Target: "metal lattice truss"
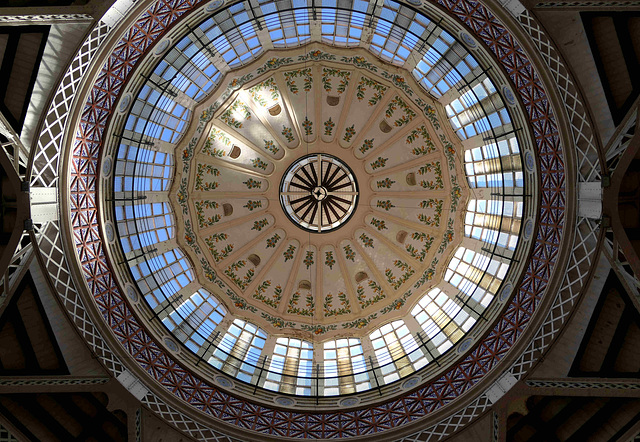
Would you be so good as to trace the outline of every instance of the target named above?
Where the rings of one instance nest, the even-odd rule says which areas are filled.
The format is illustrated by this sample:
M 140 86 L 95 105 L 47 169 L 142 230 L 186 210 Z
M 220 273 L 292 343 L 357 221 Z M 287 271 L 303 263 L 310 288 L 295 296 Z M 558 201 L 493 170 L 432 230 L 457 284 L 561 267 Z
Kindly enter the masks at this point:
M 136 442 L 141 442 L 142 438 L 142 411 L 139 407 L 136 411 L 136 419 L 135 417 L 136 429 L 135 433 L 136 435 Z
M 610 188 L 606 189 L 607 199 L 603 201 L 605 213 L 609 218 L 609 228 L 605 238 L 604 253 L 635 306 L 640 310 L 640 269 L 637 255 L 629 239 L 619 214 L 619 206 L 625 199 L 631 197 L 624 195 L 629 191 L 623 191 L 623 184 L 629 165 L 637 154 L 639 137 L 638 130 L 640 99 L 636 100 L 605 148 L 605 152 L 609 175 L 609 182 Z
M 539 78 L 531 73 L 531 64 L 504 26 L 482 5 L 461 0 L 444 4 L 496 53 L 509 52 L 500 60 L 516 82 L 520 94 L 530 94 L 530 113 L 546 115 L 533 129 L 538 143 L 542 173 L 542 188 L 554 190 L 543 194 L 540 240 L 522 286 L 489 339 L 444 377 L 400 399 L 363 411 L 306 414 L 272 409 L 247 402 L 224 393 L 189 374 L 152 342 L 150 337 L 134 319 L 108 271 L 102 252 L 95 213 L 95 177 L 103 127 L 98 124 L 77 141 L 78 168 L 75 172 L 86 184 L 71 197 L 75 211 L 75 239 L 89 289 L 112 325 L 131 330 L 129 335 L 118 332 L 117 337 L 140 364 L 144 358 L 151 376 L 162 376 L 162 384 L 185 400 L 230 423 L 238 422 L 268 434 L 298 437 L 321 438 L 374 433 L 399 426 L 423 416 L 447 403 L 468 390 L 504 357 L 515 337 L 521 336 L 531 316 L 540 302 L 552 272 L 556 264 L 564 225 L 565 198 L 562 151 L 553 112 Z M 74 98 L 99 47 L 113 27 L 100 21 L 82 46 L 66 74 L 47 113 L 34 156 L 32 183 L 44 186 L 55 186 L 59 180 L 60 158 L 64 133 Z M 89 345 L 112 375 L 117 377 L 125 371 L 122 361 L 115 356 L 91 319 L 74 283 L 65 252 L 59 222 L 49 222 L 37 228 L 39 259 L 49 275 L 53 288 Z M 590 268 L 597 258 L 599 227 L 596 223 L 585 219 L 578 224 L 568 271 L 550 312 L 531 344 L 509 371 L 517 378 L 521 378 L 551 342 L 565 321 L 588 279 Z M 568 75 L 558 68 L 557 77 L 563 81 L 567 100 L 576 99 L 574 112 L 570 113 L 579 159 L 580 179 L 586 181 L 599 177 L 597 149 L 590 132 L 590 127 Z M 136 42 L 127 48 L 136 53 L 134 62 L 150 41 L 160 37 L 171 22 L 194 6 L 190 1 L 173 1 L 171 10 L 163 3 L 163 9 L 152 9 L 141 16 L 136 24 L 136 32 L 125 35 L 124 40 Z M 219 432 L 201 425 L 188 416 L 174 409 L 152 391 L 142 396 L 142 402 L 167 421 L 199 440 L 231 440 Z M 491 405 L 492 401 L 483 393 L 469 405 L 407 440 L 437 440 L 450 434 L 468 423 Z M 546 49 L 549 63 L 562 64 L 553 48 L 534 21 L 530 18 L 527 25 Z M 105 89 L 114 78 L 109 75 L 100 78 L 100 86 Z M 101 103 L 112 106 L 117 96 L 107 94 Z M 96 111 L 98 97 L 92 95 L 88 112 Z M 515 54 L 523 64 L 519 68 L 508 59 Z M 126 69 L 116 65 L 110 74 L 117 68 L 124 76 L 132 69 L 130 64 Z M 143 44 L 135 38 L 148 39 Z
M 22 184 L 28 173 L 29 150 L 24 146 L 17 135 L 4 116 L 0 113 L 0 134 L 3 138 L 1 142 L 0 162 L 6 173 L 10 185 L 14 188 L 18 199 L 16 203 L 18 225 L 14 226 L 14 231 L 0 259 L 0 308 L 4 303 L 7 297 L 11 295 L 25 273 L 32 259 L 32 234 L 28 231 L 21 231 L 23 220 L 28 217 L 28 209 L 25 195 L 22 191 Z
M 636 131 L 638 123 L 638 108 L 640 105 L 640 99 L 638 99 L 631 108 L 623 120 L 619 125 L 611 139 L 604 150 L 609 173 L 611 174 L 615 173 L 616 168 L 622 156 L 627 149 Z
M 16 173 L 22 181 L 26 175 L 30 151 L 22 144 L 19 137 L 15 132 L 6 119 L 4 115 L 0 114 L 0 134 L 7 140 L 0 143 L 4 152 L 9 159 Z
M 83 302 L 79 295 L 72 278 L 63 247 L 59 223 L 55 221 L 35 227 L 37 244 L 42 267 L 46 270 L 55 292 L 58 296 L 64 307 L 71 315 L 77 328 L 111 374 L 117 376 L 124 371 L 124 366 L 111 350 L 100 334 L 87 312 Z
M 636 390 L 640 389 L 640 384 L 636 383 L 622 382 L 612 381 L 610 382 L 599 379 L 598 380 L 582 381 L 565 381 L 543 380 L 529 380 L 525 381 L 525 384 L 530 387 L 537 388 L 548 388 L 571 389 L 605 389 L 628 390 Z
M 0 442 L 18 442 L 18 439 L 17 439 L 11 434 L 9 430 L 0 425 Z
M 636 275 L 632 266 L 630 265 L 629 260 L 625 255 L 615 235 L 609 234 L 605 237 L 603 251 L 627 292 L 630 296 L 636 307 L 640 309 L 640 278 Z
M 236 440 L 224 435 L 217 431 L 195 421 L 189 416 L 176 410 L 168 405 L 156 395 L 147 395 L 143 401 L 145 405 L 162 419 L 171 423 L 181 430 L 197 440 L 202 441 L 229 442 Z
M 519 21 L 523 29 L 528 33 L 538 50 L 554 80 L 569 120 L 577 158 L 578 179 L 582 182 L 592 182 L 601 180 L 601 162 L 597 142 L 594 136 L 594 132 L 585 108 L 574 82 L 559 53 L 535 18 L 528 11 L 524 11 L 519 17 Z
M 86 14 L 40 14 L 36 15 L 32 14 L 30 15 L 6 15 L 0 16 L 0 24 L 18 24 L 22 25 L 29 24 L 40 24 L 63 23 L 76 23 L 80 22 L 85 23 L 93 20 L 93 16 Z
M 585 287 L 594 265 L 598 261 L 602 233 L 599 223 L 593 220 L 582 218 L 578 220 L 572 252 L 562 285 L 554 300 L 553 304 L 543 323 L 525 351 L 513 365 L 510 370 L 517 379 L 521 379 L 540 357 L 544 351 L 551 343 L 561 329 Z
M 72 280 L 67 262 L 62 248 L 61 233 L 57 222 L 51 222 L 36 228 L 36 234 L 38 241 L 39 256 L 41 260 L 41 265 L 46 269 L 56 293 L 73 319 L 75 325 L 105 368 L 115 377 L 120 376 L 125 370 L 124 366 L 105 341 L 89 316 Z M 200 440 L 230 441 L 228 437 L 194 422 L 190 418 L 174 409 L 154 393 L 150 392 L 143 397 L 142 402 L 157 414 L 183 431 Z
M 470 404 L 456 413 L 441 421 L 437 424 L 424 430 L 402 439 L 403 442 L 434 441 L 440 440 L 463 428 L 466 425 L 491 406 L 491 402 L 485 396 L 481 396 Z
M 67 386 L 90 385 L 103 385 L 110 381 L 110 378 L 73 378 L 75 379 L 61 378 L 57 379 L 53 378 L 44 378 L 40 379 L 0 379 L 0 386 L 10 387 L 25 386 Z
M 59 163 L 65 129 L 73 101 L 84 77 L 98 49 L 112 28 L 101 20 L 93 29 L 72 61 L 55 93 L 55 97 L 45 116 L 33 157 L 33 167 L 30 181 L 32 186 L 55 187 L 59 179 Z
M 32 247 L 32 242 L 34 238 L 33 232 L 23 231 L 19 239 L 16 247 L 12 249 L 13 253 L 10 260 L 4 269 L 4 271 L 0 277 L 0 307 L 3 306 L 7 297 L 14 293 L 17 286 L 26 272 L 33 258 Z M 4 253 L 9 253 L 8 248 Z
M 597 223 L 591 220 L 581 219 L 576 231 L 570 264 L 563 282 L 562 287 L 555 299 L 550 311 L 533 339 L 525 351 L 520 357 L 507 371 L 517 379 L 521 379 L 540 357 L 551 343 L 561 328 L 585 287 L 584 283 L 589 276 L 592 266 L 599 256 L 598 245 L 601 232 Z M 467 417 L 469 421 L 480 415 L 492 404 L 485 395 L 481 396 L 486 399 L 482 407 L 480 401 L 475 401 L 464 410 L 467 414 L 461 412 L 460 416 L 465 416 L 470 412 L 474 413 Z M 439 440 L 441 431 L 435 426 L 418 433 L 405 441 L 422 440 Z M 450 424 L 443 436 L 450 435 L 460 427 L 460 423 Z

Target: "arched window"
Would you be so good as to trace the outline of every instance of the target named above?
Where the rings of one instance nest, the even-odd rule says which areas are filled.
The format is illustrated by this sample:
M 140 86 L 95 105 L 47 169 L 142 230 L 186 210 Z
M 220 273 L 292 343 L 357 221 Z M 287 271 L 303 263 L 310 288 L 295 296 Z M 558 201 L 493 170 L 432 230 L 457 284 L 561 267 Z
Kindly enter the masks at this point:
M 262 52 L 262 46 L 255 31 L 253 23 L 249 21 L 249 15 L 246 10 L 244 3 L 240 2 L 221 11 L 205 21 L 199 26 L 199 30 L 204 34 L 201 38 L 205 42 L 211 42 L 216 51 L 220 54 L 226 63 L 232 68 L 247 64 Z
M 275 2 L 271 0 L 263 1 L 262 0 L 260 5 L 260 9 L 264 15 L 264 21 L 268 29 L 270 38 L 273 43 L 274 47 L 296 47 L 302 45 L 310 40 L 310 31 L 308 9 L 302 9 L 294 11 L 286 10 L 290 8 L 292 3 L 294 7 L 307 6 L 307 0 L 294 0 L 293 2 Z
M 148 82 L 142 88 L 133 106 L 126 122 L 125 129 L 139 139 L 141 134 L 143 141 L 156 139 L 169 143 L 176 143 L 186 129 L 191 111 L 170 98 L 160 90 L 156 90 L 155 86 Z
M 497 245 L 514 251 L 518 241 L 518 234 L 521 222 L 523 206 L 523 202 L 513 201 L 491 200 L 477 200 L 473 199 L 469 201 L 465 215 L 465 236 L 480 240 L 483 242 Z
M 403 320 L 398 320 L 381 327 L 369 335 L 383 379 L 384 383 L 389 383 L 404 377 L 427 364 L 427 360 L 422 351 L 409 331 Z
M 322 8 L 320 9 L 321 29 L 322 40 L 326 43 L 338 46 L 358 46 L 360 42 L 361 37 L 364 26 L 367 8 L 369 2 L 360 0 L 340 0 L 340 10 L 334 9 L 338 5 L 337 0 L 321 0 Z
M 235 319 L 208 361 L 213 366 L 245 382 L 250 382 L 257 365 L 268 334 L 253 324 L 239 319 Z
M 332 395 L 347 394 L 367 390 L 371 387 L 366 364 L 360 339 L 354 338 L 344 338 L 324 342 L 324 387 L 323 394 L 327 396 Z
M 460 339 L 476 323 L 476 318 L 470 315 L 466 308 L 458 304 L 445 293 L 438 288 L 434 288 L 424 295 L 417 305 L 412 309 L 411 313 L 422 328 L 429 339 L 427 345 L 433 346 L 429 350 L 434 357 L 442 354 Z
M 169 331 L 195 353 L 197 353 L 203 345 L 206 340 L 212 335 L 215 329 L 222 320 L 226 314 L 226 310 L 214 296 L 204 289 L 200 289 L 184 301 L 166 317 L 162 321 Z
M 194 274 L 188 261 L 180 249 L 178 248 L 155 256 L 148 257 L 143 261 L 139 263 L 131 266 L 131 271 L 141 291 L 151 308 L 154 308 L 186 286 L 194 280 Z
M 415 47 L 418 43 L 420 38 L 428 34 L 427 27 L 432 23 L 429 19 L 407 7 L 393 1 L 385 1 L 374 31 L 371 42 L 370 49 L 373 53 L 390 62 L 397 65 L 403 65 Z
M 520 150 L 516 137 L 512 136 L 505 139 L 492 143 L 466 150 L 464 155 L 465 170 L 469 186 L 475 188 L 498 187 L 523 187 L 524 183 L 521 160 L 519 154 Z
M 451 260 L 445 273 L 445 280 L 481 305 L 486 308 L 489 304 L 498 290 L 502 280 L 506 274 L 509 265 L 482 253 L 461 247 L 460 246 Z
M 264 388 L 291 394 L 302 395 L 311 395 L 311 389 L 313 358 L 313 344 L 309 342 L 294 338 L 281 337 L 277 339 L 264 385 Z
M 118 152 L 115 170 L 114 187 L 114 192 L 126 192 L 167 191 L 171 184 L 173 176 L 174 160 L 173 155 L 142 147 L 132 146 L 121 142 Z
M 130 205 L 117 205 L 115 208 L 115 215 L 118 222 L 118 230 L 123 251 L 127 253 L 141 249 L 143 247 L 152 247 L 161 242 L 166 241 L 175 235 L 173 212 L 169 203 L 164 202 L 162 203 L 154 203 Z
M 219 70 L 214 66 L 207 49 L 203 48 L 194 35 L 190 34 L 183 38 L 169 52 L 156 67 L 151 78 L 157 85 L 169 81 L 175 87 L 196 101 L 200 101 L 211 91 L 221 77 Z
M 493 83 L 488 77 L 482 81 L 477 83 L 458 98 L 454 99 L 451 103 L 445 106 L 446 111 L 453 128 L 461 139 L 466 139 L 475 135 L 487 133 L 511 122 L 508 112 L 500 96 L 497 92 Z
M 475 58 L 446 31 L 436 28 L 431 38 L 434 42 L 427 50 L 412 72 L 416 80 L 427 90 L 436 97 L 440 97 L 450 90 L 459 86 L 464 77 L 474 77 L 481 71 Z

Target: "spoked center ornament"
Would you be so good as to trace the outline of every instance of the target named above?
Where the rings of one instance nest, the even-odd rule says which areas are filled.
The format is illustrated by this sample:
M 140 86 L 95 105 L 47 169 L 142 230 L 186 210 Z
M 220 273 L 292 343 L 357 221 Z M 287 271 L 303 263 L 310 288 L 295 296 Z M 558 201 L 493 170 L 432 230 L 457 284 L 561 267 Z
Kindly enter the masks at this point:
M 353 214 L 356 208 L 358 200 L 358 188 L 354 173 L 346 164 L 336 157 L 326 154 L 309 154 L 295 161 L 284 174 L 280 186 L 280 201 L 283 209 L 292 222 L 302 229 L 316 233 L 325 233 L 336 229 L 345 224 Z

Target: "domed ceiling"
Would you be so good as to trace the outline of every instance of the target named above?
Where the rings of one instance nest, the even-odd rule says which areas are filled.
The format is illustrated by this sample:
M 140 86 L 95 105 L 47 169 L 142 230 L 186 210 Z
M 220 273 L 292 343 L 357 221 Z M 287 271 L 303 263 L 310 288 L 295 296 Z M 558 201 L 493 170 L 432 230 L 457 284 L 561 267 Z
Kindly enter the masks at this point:
M 241 2 L 184 2 L 173 8 L 152 1 L 113 49 L 99 76 L 87 82 L 86 105 L 74 127 L 76 144 L 69 162 L 72 245 L 88 303 L 129 370 L 148 382 L 153 408 L 193 406 L 197 422 L 202 411 L 215 423 L 254 429 L 253 439 L 281 437 L 330 438 L 378 433 L 418 419 L 465 396 L 483 402 L 469 415 L 476 415 L 489 403 L 478 384 L 494 381 L 513 346 L 520 345 L 530 323 L 537 324 L 544 296 L 566 257 L 557 253 L 564 241 L 565 201 L 563 138 L 543 83 L 521 45 L 489 8 L 462 0 L 435 5 L 361 1 L 296 3 L 264 1 L 250 12 Z M 536 359 L 527 355 L 518 376 Z M 399 407 L 408 412 L 400 419 L 394 414 Z
M 406 315 L 421 295 L 442 279 L 443 269 L 462 238 L 462 210 L 470 193 L 465 180 L 458 179 L 462 172 L 461 145 L 456 135 L 436 118 L 436 104 L 412 79 L 359 50 L 346 56 L 329 47 L 319 46 L 274 57 L 243 76 L 247 80 L 228 98 L 205 127 L 205 135 L 195 147 L 182 148 L 183 167 L 178 170 L 171 193 L 184 217 L 178 217 L 178 241 L 195 262 L 199 281 L 213 293 L 218 293 L 211 269 L 230 287 L 225 302 L 229 310 L 258 322 L 270 332 L 282 329 L 298 331 L 297 336 L 313 341 L 314 334 L 326 338 L 337 335 L 363 336 L 382 323 Z M 457 332 L 453 344 L 463 335 Z

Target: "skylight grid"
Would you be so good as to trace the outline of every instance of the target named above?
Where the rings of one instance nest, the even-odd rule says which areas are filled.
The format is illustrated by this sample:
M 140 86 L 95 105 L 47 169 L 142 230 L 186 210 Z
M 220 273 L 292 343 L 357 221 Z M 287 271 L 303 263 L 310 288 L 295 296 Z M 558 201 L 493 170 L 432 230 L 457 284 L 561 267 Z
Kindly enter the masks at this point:
M 460 339 L 468 332 L 475 323 L 477 319 L 470 315 L 470 308 L 466 305 L 460 305 L 439 288 L 434 288 L 424 295 L 411 312 L 414 317 L 422 329 L 429 339 L 428 345 L 433 345 L 435 348 L 430 350 L 434 355 L 442 354 Z
M 505 106 L 493 83 L 488 77 L 474 85 L 457 99 L 444 107 L 450 122 L 461 140 L 479 134 L 493 134 L 498 129 L 510 123 L 511 119 Z
M 368 369 L 364 356 L 360 339 L 356 338 L 343 338 L 329 341 L 324 343 L 323 362 L 324 374 L 324 385 L 323 394 L 326 396 L 355 393 L 361 391 L 368 390 L 371 386 Z
M 465 236 L 480 240 L 483 242 L 497 245 L 514 251 L 518 240 L 518 233 L 520 228 L 523 206 L 523 202 L 513 201 L 505 201 L 477 200 L 473 199 L 469 201 L 465 215 Z
M 200 48 L 196 42 L 196 37 L 192 35 L 187 35 L 164 57 L 154 70 L 154 74 L 165 82 L 170 82 L 170 84 L 196 101 L 201 101 L 214 87 L 222 76 L 211 60 L 211 55 L 206 48 Z
M 152 203 L 132 205 L 130 204 L 125 205 L 121 203 L 115 207 L 115 214 L 118 221 L 117 225 L 121 243 L 124 253 L 128 253 L 134 251 L 139 250 L 143 247 L 147 247 L 151 248 L 160 242 L 166 241 L 175 236 L 175 233 L 173 213 L 169 204 L 165 203 Z
M 510 188 L 522 188 L 524 184 L 524 176 L 518 142 L 515 136 L 511 135 L 507 138 L 481 146 L 466 150 L 464 154 L 464 165 L 468 183 L 473 188 L 499 187 Z
M 262 52 L 262 44 L 259 40 L 254 27 L 253 21 L 251 21 L 248 13 L 244 8 L 243 3 L 238 3 L 229 7 L 216 14 L 212 17 L 204 21 L 199 27 L 208 41 L 205 41 L 206 44 L 211 43 L 215 49 L 222 57 L 227 64 L 232 68 L 247 64 L 255 58 L 258 54 Z
M 149 305 L 153 308 L 168 299 L 194 280 L 194 274 L 189 263 L 180 249 L 176 248 L 167 252 L 146 257 L 146 260 L 130 266 L 132 274 Z
M 427 31 L 427 26 L 432 22 L 425 17 L 404 6 L 392 1 L 386 0 L 382 9 L 380 18 L 378 19 L 371 42 L 370 49 L 384 59 L 398 65 L 403 65 L 420 40 Z
M 403 377 L 426 365 L 428 362 L 421 348 L 420 348 L 403 320 L 399 320 L 386 324 L 376 330 L 369 335 L 384 383 L 390 383 Z
M 125 129 L 139 135 L 143 135 L 142 139 L 159 140 L 170 143 L 176 143 L 186 129 L 190 114 L 190 110 L 172 100 L 161 91 L 156 90 L 156 86 L 147 81 L 140 92 L 133 106 L 126 122 Z
M 268 335 L 261 329 L 252 323 L 236 318 L 231 325 L 208 361 L 213 366 L 245 382 L 250 382 L 254 371 L 258 363 Z
M 299 46 L 310 40 L 310 31 L 309 14 L 306 8 L 308 4 L 308 0 L 286 0 L 275 2 L 263 2 L 260 6 L 264 21 L 267 27 L 272 42 L 275 47 L 294 47 Z M 295 7 L 295 11 L 290 9 Z
M 365 25 L 368 2 L 360 0 L 342 0 L 338 3 L 334 0 L 322 0 L 318 15 L 321 21 L 321 30 L 322 40 L 327 43 L 337 46 L 356 46 L 360 44 L 363 29 Z
M 460 290 L 469 297 L 479 303 L 483 308 L 487 307 L 497 292 L 502 280 L 506 274 L 509 265 L 498 260 L 483 253 L 474 251 L 460 246 L 451 260 L 445 273 L 444 280 Z
M 426 52 L 413 71 L 414 78 L 426 89 L 436 97 L 440 97 L 445 94 L 451 89 L 456 88 L 464 84 L 464 79 L 477 75 L 480 68 L 474 57 L 458 42 L 447 32 L 441 29 L 437 29 L 430 35 L 429 41 L 434 40 L 432 44 L 425 47 Z
M 226 310 L 214 296 L 204 289 L 200 289 L 184 301 L 162 321 L 172 334 L 196 354 L 204 344 L 211 336 L 226 314 Z
M 114 192 L 128 192 L 167 191 L 171 184 L 173 176 L 173 170 L 174 164 L 173 155 L 167 153 L 155 151 L 147 148 L 133 146 L 123 142 L 118 149 L 114 180 Z
M 264 388 L 285 393 L 307 396 L 311 394 L 311 382 L 313 362 L 313 343 L 295 338 L 281 337 L 277 338 L 271 359 L 271 361 L 264 385 Z

